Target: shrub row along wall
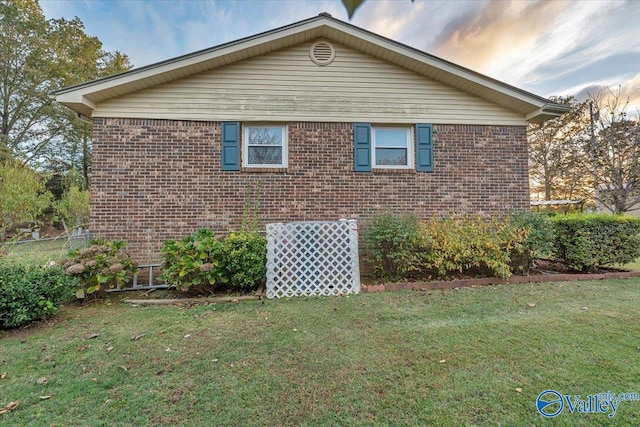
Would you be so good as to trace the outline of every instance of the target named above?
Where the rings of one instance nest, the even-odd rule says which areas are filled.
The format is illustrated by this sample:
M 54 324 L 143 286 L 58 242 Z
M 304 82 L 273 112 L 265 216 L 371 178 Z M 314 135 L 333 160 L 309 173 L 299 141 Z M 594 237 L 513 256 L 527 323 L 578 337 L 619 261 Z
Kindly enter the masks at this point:
M 239 227 L 242 219 L 244 198 L 247 187 L 262 181 L 259 215 L 263 223 L 302 220 L 335 220 L 342 217 L 362 219 L 381 209 L 389 208 L 414 212 L 423 217 L 438 213 L 502 213 L 529 208 L 526 138 L 526 128 L 521 126 L 433 125 L 435 173 L 377 170 L 369 173 L 355 173 L 353 165 L 353 123 L 289 123 L 289 166 L 287 170 L 223 172 L 220 166 L 220 123 L 138 119 L 94 119 L 91 229 L 96 237 L 126 240 L 137 262 L 158 262 L 162 241 L 187 235 L 202 226 L 210 228 L 220 235 Z
M 594 272 L 600 268 L 626 264 L 640 257 L 640 218 L 598 214 L 584 214 L 562 215 L 551 218 L 544 214 L 522 211 L 500 218 L 475 216 L 440 218 L 421 221 L 413 214 L 387 212 L 375 215 L 365 224 L 362 240 L 363 258 L 374 279 L 395 280 L 409 278 L 427 280 L 435 278 L 476 277 L 496 276 L 505 279 L 510 277 L 513 272 L 527 274 L 535 259 L 560 262 L 574 272 Z

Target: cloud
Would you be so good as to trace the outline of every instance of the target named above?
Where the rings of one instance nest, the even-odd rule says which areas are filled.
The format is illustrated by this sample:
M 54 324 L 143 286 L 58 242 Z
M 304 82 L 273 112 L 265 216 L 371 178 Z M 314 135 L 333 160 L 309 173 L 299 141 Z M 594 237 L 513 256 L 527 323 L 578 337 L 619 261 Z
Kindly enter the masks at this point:
M 442 1 L 378 0 L 374 1 L 368 0 L 358 9 L 352 22 L 355 25 L 410 46 L 431 53 L 433 44 L 448 23 L 457 16 L 475 10 L 477 3 L 457 1 Z
M 586 87 L 632 85 L 640 67 L 640 1 L 631 0 L 591 1 L 569 0 L 535 1 L 505 1 L 368 0 L 356 11 L 353 24 L 522 88 L 546 96 L 581 92 Z M 325 11 L 342 20 L 347 20 L 347 14 L 341 0 L 228 0 L 152 1 L 90 0 L 41 1 L 44 13 L 49 18 L 78 16 L 85 23 L 88 34 L 98 36 L 108 51 L 119 50 L 129 55 L 137 67 L 227 42 L 309 18 Z
M 474 3 L 475 7 L 450 19 L 434 42 L 433 51 L 439 56 L 511 84 L 545 96 L 575 93 L 592 86 L 628 85 L 640 66 L 640 28 L 637 24 L 637 18 L 640 14 L 640 1 L 542 1 L 530 2 L 508 1 L 492 1 L 483 3 Z
M 420 15 L 425 6 L 425 3 L 413 4 L 410 1 L 402 2 L 391 0 L 365 2 L 363 6 L 358 10 L 352 24 L 366 28 L 370 31 L 395 40 L 402 39 L 407 30 L 416 26 L 412 25 Z
M 624 102 L 628 101 L 628 105 L 627 112 L 636 115 L 640 115 L 640 73 L 635 74 L 613 77 L 601 82 L 592 83 L 582 86 L 574 87 L 568 89 L 567 94 L 575 94 L 576 100 L 581 101 L 587 100 L 590 96 L 596 98 L 599 94 L 606 97 L 611 93 L 617 93 L 619 90 L 620 99 Z
M 502 1 L 494 1 L 482 4 L 478 9 L 469 11 L 449 23 L 435 42 L 436 53 L 452 61 L 490 75 L 498 75 L 523 57 L 525 53 L 530 53 L 538 40 L 555 25 L 557 20 L 569 7 L 570 3 L 562 1 L 547 2 L 543 1 L 532 2 Z

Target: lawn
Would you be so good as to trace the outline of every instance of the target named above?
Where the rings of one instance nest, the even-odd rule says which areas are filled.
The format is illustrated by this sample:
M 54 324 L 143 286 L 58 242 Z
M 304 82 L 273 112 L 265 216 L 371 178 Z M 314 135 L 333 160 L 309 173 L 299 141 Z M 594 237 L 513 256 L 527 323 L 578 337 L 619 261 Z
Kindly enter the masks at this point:
M 40 265 L 44 265 L 64 258 L 70 250 L 84 245 L 85 242 L 83 238 L 71 240 L 62 237 L 55 240 L 48 240 L 34 241 L 23 243 L 6 243 L 0 247 L 0 250 L 5 250 L 7 253 L 6 260 L 12 262 L 22 262 Z
M 640 425 L 640 402 L 621 402 L 615 416 L 569 413 L 568 409 L 550 421 L 536 412 L 536 399 L 541 390 L 554 389 L 566 394 L 585 396 L 601 392 L 640 392 L 640 279 L 588 282 L 500 286 L 443 291 L 370 294 L 331 298 L 302 298 L 189 306 L 130 306 L 115 299 L 78 307 L 65 307 L 57 319 L 28 329 L 0 333 L 0 380 L 0 407 L 19 400 L 19 406 L 11 413 L 0 415 L 0 424 L 20 426 L 213 425 L 243 426 L 302 425 L 489 425 Z

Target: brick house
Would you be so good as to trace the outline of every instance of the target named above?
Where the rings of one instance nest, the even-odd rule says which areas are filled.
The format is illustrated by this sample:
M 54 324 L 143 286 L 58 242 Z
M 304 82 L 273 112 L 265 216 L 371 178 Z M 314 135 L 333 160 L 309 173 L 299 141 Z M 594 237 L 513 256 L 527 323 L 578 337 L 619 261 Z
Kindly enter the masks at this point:
M 323 14 L 312 18 L 257 35 L 58 91 L 55 99 L 93 123 L 93 143 L 91 231 L 95 237 L 126 239 L 138 262 L 157 262 L 162 241 L 181 237 L 204 225 L 222 233 L 240 226 L 247 189 L 261 182 L 259 215 L 263 222 L 363 218 L 385 208 L 416 212 L 425 217 L 437 213 L 501 213 L 529 208 L 526 129 L 528 122 L 540 123 L 563 113 L 566 109 L 548 100 Z

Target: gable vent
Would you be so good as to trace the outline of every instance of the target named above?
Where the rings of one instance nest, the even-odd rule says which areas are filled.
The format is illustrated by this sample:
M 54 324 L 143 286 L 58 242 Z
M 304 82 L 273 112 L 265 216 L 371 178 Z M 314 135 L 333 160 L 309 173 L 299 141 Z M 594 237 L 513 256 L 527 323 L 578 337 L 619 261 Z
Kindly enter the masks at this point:
M 310 57 L 313 62 L 318 65 L 323 66 L 332 63 L 335 57 L 335 50 L 333 46 L 329 43 L 325 41 L 320 41 L 315 43 L 311 46 L 310 53 Z

